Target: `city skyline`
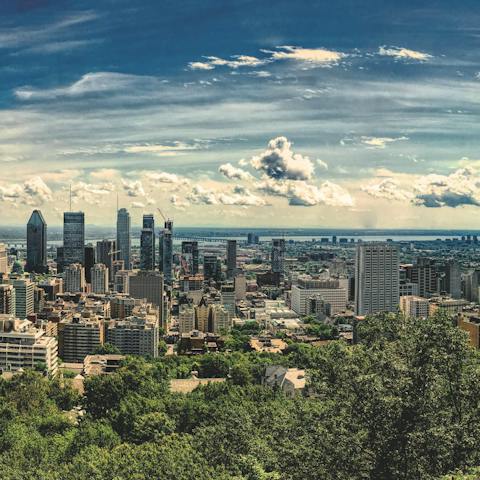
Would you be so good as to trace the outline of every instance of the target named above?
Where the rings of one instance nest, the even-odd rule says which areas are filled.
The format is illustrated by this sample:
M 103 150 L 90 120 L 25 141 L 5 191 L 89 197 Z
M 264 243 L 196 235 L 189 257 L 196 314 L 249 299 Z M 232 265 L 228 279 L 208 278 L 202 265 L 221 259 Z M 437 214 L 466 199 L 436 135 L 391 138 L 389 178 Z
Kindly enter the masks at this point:
M 478 94 L 479 83 L 477 23 L 478 17 L 474 2 L 463 1 L 453 11 L 445 0 L 421 7 L 414 2 L 375 1 L 367 6 L 346 2 L 277 2 L 274 11 L 267 2 L 236 1 L 227 6 L 218 1 L 185 2 L 182 7 L 148 0 L 132 8 L 131 2 L 119 1 L 114 6 L 84 0 L 59 6 L 51 2 L 21 2 L 0 6 L 0 51 L 6 61 L 0 72 L 3 89 L 0 98 L 0 168 L 9 175 L 0 176 L 0 224 L 19 225 L 36 208 L 41 209 L 49 225 L 59 225 L 72 188 L 72 210 L 83 210 L 89 225 L 115 224 L 116 204 L 129 210 L 133 225 L 138 225 L 143 214 L 155 212 L 158 206 L 180 226 L 201 226 L 401 228 L 475 228 L 475 213 L 480 204 Z

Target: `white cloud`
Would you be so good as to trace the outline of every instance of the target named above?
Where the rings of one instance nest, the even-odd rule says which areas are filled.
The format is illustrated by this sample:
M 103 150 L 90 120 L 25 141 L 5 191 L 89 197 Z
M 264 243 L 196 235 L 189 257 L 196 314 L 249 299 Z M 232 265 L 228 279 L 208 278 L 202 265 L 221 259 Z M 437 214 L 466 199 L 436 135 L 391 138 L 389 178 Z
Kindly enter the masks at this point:
M 257 67 L 265 64 L 268 61 L 257 58 L 253 56 L 245 55 L 236 55 L 231 57 L 231 59 L 224 59 L 214 56 L 207 56 L 205 62 L 189 62 L 189 68 L 193 70 L 211 70 L 218 66 L 225 66 L 230 68 L 235 69 L 242 67 Z
M 236 179 L 245 181 L 252 180 L 253 176 L 248 172 L 240 168 L 235 167 L 231 163 L 227 163 L 221 165 L 218 170 L 221 174 L 230 179 Z
M 73 203 L 84 202 L 94 205 L 100 205 L 100 198 L 108 195 L 115 191 L 115 185 L 109 182 L 96 184 L 97 183 L 87 183 L 82 181 L 75 183 L 71 187 L 72 199 Z M 64 187 L 65 191 L 69 187 Z
M 338 63 L 338 62 L 347 55 L 340 52 L 319 48 L 306 48 L 291 46 L 276 47 L 281 51 L 268 52 L 272 54 L 272 60 L 296 60 L 320 66 L 330 66 Z
M 145 172 L 145 178 L 149 181 L 153 183 L 181 184 L 185 185 L 189 184 L 189 180 L 178 175 L 166 172 Z
M 456 171 L 448 176 L 433 174 L 427 175 L 419 178 L 415 184 L 414 188 L 415 194 L 414 203 L 425 207 L 436 208 L 445 206 L 452 207 L 456 207 L 464 205 L 471 205 L 480 206 L 480 179 L 475 170 L 469 167 L 456 170 Z
M 376 183 L 372 183 L 366 186 L 362 187 L 362 190 L 372 197 L 377 198 L 384 198 L 389 200 L 402 201 L 407 201 L 412 200 L 413 194 L 407 190 L 401 188 L 399 182 L 392 178 L 383 178 L 380 182 Z
M 268 204 L 264 199 L 254 194 L 248 189 L 237 185 L 233 190 L 215 190 L 210 188 L 206 188 L 197 184 L 187 196 L 187 200 L 193 204 L 200 205 L 218 205 L 241 206 L 264 206 Z
M 81 79 L 68 86 L 42 90 L 29 87 L 21 87 L 13 91 L 19 100 L 40 100 L 53 99 L 63 97 L 79 97 L 85 95 L 113 92 L 119 90 L 126 90 L 133 87 L 138 83 L 144 80 L 145 77 L 134 75 L 112 72 L 98 72 L 94 73 L 88 73 L 82 76 Z
M 286 137 L 280 136 L 269 141 L 267 149 L 262 154 L 255 156 L 250 160 L 250 164 L 257 170 L 265 172 L 267 176 L 277 179 L 306 180 L 312 178 L 314 171 L 314 166 L 312 162 L 308 157 L 293 153 L 291 149 L 291 144 Z
M 317 159 L 316 162 L 319 167 L 323 170 L 328 170 L 328 164 L 324 161 L 320 159 Z
M 399 47 L 389 47 L 381 46 L 378 51 L 379 55 L 384 56 L 389 56 L 394 57 L 398 59 L 409 60 L 422 61 L 426 61 L 432 57 L 432 55 L 422 52 Z
M 141 202 L 135 201 L 131 203 L 131 208 L 136 209 L 143 209 L 145 208 L 145 204 Z
M 31 177 L 22 184 L 13 183 L 2 186 L 0 184 L 0 200 L 16 204 L 19 203 L 31 206 L 38 206 L 44 203 L 52 200 L 52 191 L 45 183 L 41 177 Z
M 320 204 L 339 207 L 350 207 L 354 205 L 354 200 L 348 191 L 339 185 L 328 181 L 323 182 L 320 187 L 308 183 L 304 181 L 299 181 L 285 180 L 279 181 L 269 178 L 264 178 L 264 180 L 256 185 L 258 189 L 269 195 L 284 197 L 288 199 L 290 205 L 301 206 L 314 206 Z
M 199 145 L 193 144 L 188 144 L 178 141 L 174 141 L 171 145 L 154 144 L 131 145 L 123 147 L 123 151 L 127 153 L 140 154 L 153 154 L 157 156 L 172 156 L 184 151 L 199 149 Z
M 145 191 L 143 187 L 142 182 L 139 180 L 128 180 L 122 179 L 122 184 L 124 189 L 128 196 L 133 197 L 145 196 Z
M 360 140 L 362 144 L 367 146 L 368 148 L 379 149 L 384 149 L 389 143 L 393 143 L 399 141 L 408 140 L 408 137 L 403 136 L 399 137 L 376 137 L 362 136 Z

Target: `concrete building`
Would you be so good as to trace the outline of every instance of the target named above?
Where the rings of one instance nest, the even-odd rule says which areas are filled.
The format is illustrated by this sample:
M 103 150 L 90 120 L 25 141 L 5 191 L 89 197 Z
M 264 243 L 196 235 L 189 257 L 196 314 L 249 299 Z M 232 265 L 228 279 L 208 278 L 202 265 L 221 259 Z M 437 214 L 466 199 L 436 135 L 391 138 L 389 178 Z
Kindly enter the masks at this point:
M 131 226 L 130 213 L 124 208 L 120 208 L 117 213 L 117 241 L 116 246 L 119 251 L 118 258 L 124 262 L 124 268 L 128 271 L 131 267 Z
M 68 362 L 83 362 L 85 356 L 92 354 L 104 343 L 104 330 L 103 321 L 96 319 L 82 318 L 77 314 L 72 321 L 63 321 L 58 324 L 59 354 L 63 361 Z
M 407 316 L 419 318 L 427 318 L 429 315 L 429 300 L 425 298 L 417 296 L 401 296 L 400 299 L 400 310 Z
M 7 314 L 16 317 L 16 310 L 15 289 L 13 285 L 9 284 L 0 284 L 0 314 Z
M 74 263 L 66 266 L 64 273 L 64 288 L 65 292 L 73 293 L 84 292 L 86 288 L 85 271 L 84 267 L 79 263 Z
M 138 299 L 145 299 L 150 303 L 162 308 L 163 304 L 163 296 L 164 292 L 163 283 L 163 274 L 156 271 L 144 271 L 140 270 L 140 271 L 131 272 L 129 276 L 129 293 L 131 297 Z
M 97 263 L 91 270 L 91 289 L 92 293 L 96 293 L 103 294 L 109 292 L 109 271 L 107 267 L 102 263 Z
M 480 317 L 478 313 L 462 313 L 458 318 L 457 324 L 460 329 L 468 334 L 469 344 L 476 349 L 480 348 Z
M 340 279 L 328 279 L 314 278 L 307 275 L 303 275 L 298 278 L 298 284 L 292 286 L 291 293 L 291 307 L 293 311 L 302 316 L 308 314 L 309 299 L 314 295 L 319 295 L 326 303 L 330 304 L 330 310 L 332 315 L 345 310 L 347 305 L 348 297 L 348 287 L 345 282 L 341 283 Z
M 357 245 L 355 269 L 355 311 L 357 315 L 365 315 L 380 312 L 392 312 L 397 310 L 399 303 L 399 258 L 398 249 L 394 246 L 387 243 L 362 243 Z
M 116 295 L 110 299 L 110 303 L 111 319 L 124 319 L 132 315 L 137 301 L 133 298 L 129 297 L 125 295 Z
M 232 326 L 232 317 L 230 313 L 224 306 L 220 305 L 210 305 L 209 310 L 210 310 L 209 314 L 211 317 L 212 333 L 221 334 L 227 333 L 231 330 Z
M 20 278 L 11 280 L 11 284 L 15 290 L 15 307 L 16 317 L 22 320 L 27 318 L 27 316 L 34 313 L 34 289 L 35 285 L 30 279 L 24 278 Z
M 460 264 L 457 260 L 451 259 L 446 262 L 445 269 L 445 289 L 448 294 L 454 299 L 462 299 L 461 284 L 461 273 Z
M 235 299 L 238 300 L 246 300 L 247 284 L 246 277 L 243 275 L 236 275 L 234 280 L 235 294 Z
M 0 370 L 3 372 L 14 372 L 22 369 L 29 368 L 34 369 L 43 366 L 50 376 L 55 376 L 58 368 L 58 349 L 57 340 L 53 337 L 46 336 L 44 330 L 35 328 L 31 322 L 27 320 L 21 320 L 8 315 L 0 315 Z

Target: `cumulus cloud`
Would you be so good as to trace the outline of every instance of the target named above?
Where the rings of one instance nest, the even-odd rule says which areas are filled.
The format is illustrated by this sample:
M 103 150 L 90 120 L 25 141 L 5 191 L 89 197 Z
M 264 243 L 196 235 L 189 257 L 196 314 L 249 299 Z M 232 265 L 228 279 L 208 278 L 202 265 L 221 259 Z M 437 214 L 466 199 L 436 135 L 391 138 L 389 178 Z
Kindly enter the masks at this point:
M 419 178 L 414 187 L 415 192 L 414 203 L 420 205 L 431 208 L 437 208 L 445 206 L 452 207 L 456 207 L 464 205 L 471 205 L 480 206 L 480 179 L 473 168 L 462 168 L 447 176 L 434 174 L 427 175 Z
M 279 51 L 270 52 L 273 60 L 295 60 L 304 62 L 319 66 L 330 66 L 338 63 L 338 62 L 347 55 L 340 52 L 329 50 L 322 48 L 305 48 L 293 46 L 283 46 L 277 47 Z
M 218 66 L 225 66 L 230 68 L 235 69 L 242 67 L 257 67 L 265 64 L 267 60 L 263 59 L 263 60 L 253 56 L 245 55 L 235 55 L 229 59 L 225 59 L 214 56 L 209 56 L 205 57 L 206 61 L 202 62 L 189 62 L 189 68 L 193 70 L 211 70 Z
M 397 47 L 391 47 L 381 46 L 378 51 L 379 55 L 383 56 L 387 56 L 394 57 L 398 59 L 409 60 L 422 61 L 426 61 L 432 57 L 432 55 L 426 53 L 405 48 Z
M 165 172 L 147 172 L 144 177 L 149 181 L 153 183 L 177 184 L 181 184 L 185 185 L 189 184 L 189 180 L 176 174 Z
M 131 203 L 131 208 L 136 209 L 143 209 L 145 208 L 145 204 L 141 202 L 135 201 Z
M 195 185 L 192 190 L 187 196 L 187 199 L 190 203 L 198 205 L 209 205 L 254 206 L 264 206 L 268 204 L 265 199 L 252 193 L 249 189 L 237 185 L 232 191 L 217 191 L 210 188 L 205 188 L 200 185 Z
M 410 192 L 402 188 L 398 182 L 392 178 L 385 178 L 377 183 L 373 183 L 366 186 L 362 187 L 362 190 L 372 197 L 377 198 L 384 198 L 390 200 L 403 201 L 407 201 L 413 199 L 413 194 Z
M 252 175 L 244 170 L 240 168 L 234 167 L 231 163 L 221 164 L 218 170 L 221 174 L 230 179 L 244 180 L 245 181 L 253 179 Z
M 74 203 L 83 202 L 96 205 L 100 203 L 100 198 L 111 194 L 115 189 L 115 185 L 110 182 L 95 184 L 88 183 L 81 181 L 71 185 L 72 200 Z
M 143 187 L 142 182 L 139 180 L 126 180 L 122 179 L 122 184 L 124 189 L 128 196 L 133 197 L 145 196 L 145 191 Z
M 19 203 L 31 206 L 37 206 L 52 200 L 52 191 L 45 183 L 41 177 L 33 177 L 20 184 L 14 183 L 3 186 L 0 185 L 0 200 L 12 203 Z
M 286 137 L 280 136 L 269 141 L 267 149 L 262 154 L 255 156 L 250 160 L 250 164 L 257 170 L 262 171 L 269 177 L 276 179 L 307 180 L 311 179 L 314 173 L 314 164 L 308 157 L 295 153 L 291 149 L 291 144 Z
M 187 200 L 183 200 L 177 195 L 175 194 L 170 197 L 170 201 L 172 205 L 176 208 L 180 210 L 185 210 L 190 204 Z
M 261 191 L 269 195 L 284 197 L 288 199 L 290 205 L 301 206 L 305 206 L 326 205 L 340 207 L 350 207 L 354 205 L 354 201 L 349 192 L 339 185 L 328 181 L 323 182 L 320 187 L 308 183 L 304 181 L 297 181 L 287 180 L 279 181 L 269 178 L 263 178 L 265 179 L 257 184 L 257 188 Z

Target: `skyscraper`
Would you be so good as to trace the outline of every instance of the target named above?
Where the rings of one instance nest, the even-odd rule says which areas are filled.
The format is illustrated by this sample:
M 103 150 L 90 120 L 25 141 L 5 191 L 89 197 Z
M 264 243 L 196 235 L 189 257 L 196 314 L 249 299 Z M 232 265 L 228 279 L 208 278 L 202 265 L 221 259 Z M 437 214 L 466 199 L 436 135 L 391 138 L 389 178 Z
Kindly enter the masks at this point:
M 227 240 L 227 279 L 233 279 L 235 275 L 236 270 L 237 254 L 237 244 L 236 240 Z
M 153 214 L 144 214 L 143 217 L 143 227 L 141 232 L 140 247 L 140 268 L 143 270 L 154 270 L 156 265 L 155 256 L 155 241 L 154 218 Z
M 8 269 L 8 259 L 7 252 L 5 244 L 1 243 L 0 244 L 0 274 L 5 273 L 7 273 Z
M 90 243 L 85 246 L 84 252 L 84 263 L 85 275 L 85 279 L 87 283 L 91 283 L 91 270 L 96 263 L 96 248 Z
M 357 246 L 356 254 L 355 277 L 355 310 L 357 315 L 365 315 L 380 312 L 391 312 L 397 310 L 399 303 L 399 256 L 397 248 L 395 246 L 382 243 L 362 243 Z
M 96 247 L 96 263 L 103 264 L 108 268 L 109 272 L 109 280 L 113 282 L 113 262 L 117 260 L 118 256 L 117 257 L 116 241 L 104 239 L 105 240 L 97 241 Z
M 198 273 L 199 267 L 199 258 L 198 241 L 182 241 L 182 262 L 184 273 L 187 273 L 195 275 Z
M 47 269 L 47 225 L 40 210 L 34 210 L 31 215 L 27 225 L 27 260 L 25 270 L 29 272 L 45 273 Z
M 166 220 L 164 225 L 164 229 L 159 240 L 159 270 L 164 273 L 164 280 L 167 285 L 171 285 L 172 281 L 173 252 L 173 222 L 170 220 Z
M 30 314 L 34 313 L 34 290 L 35 284 L 29 279 L 20 278 L 22 279 L 13 279 L 11 282 L 15 290 L 15 306 L 16 314 L 17 318 L 21 319 L 25 319 Z
M 284 273 L 284 268 L 285 246 L 285 239 L 272 239 L 271 262 L 271 268 L 273 273 L 277 273 L 282 274 Z
M 120 208 L 117 213 L 117 248 L 119 251 L 118 259 L 124 261 L 124 268 L 128 270 L 131 268 L 131 236 L 130 231 L 131 227 L 130 214 L 125 208 Z
M 64 212 L 63 245 L 63 263 L 65 266 L 75 263 L 79 263 L 84 264 L 85 256 L 84 248 L 85 240 L 85 233 L 84 212 Z
M 65 292 L 73 293 L 84 292 L 85 290 L 85 271 L 83 266 L 78 263 L 74 263 L 76 264 L 71 264 L 66 267 L 64 272 L 65 276 L 64 288 Z
M 462 298 L 461 287 L 461 273 L 460 266 L 459 262 L 453 259 L 447 261 L 445 268 L 445 284 L 446 290 L 450 295 L 453 299 L 458 299 Z

